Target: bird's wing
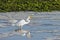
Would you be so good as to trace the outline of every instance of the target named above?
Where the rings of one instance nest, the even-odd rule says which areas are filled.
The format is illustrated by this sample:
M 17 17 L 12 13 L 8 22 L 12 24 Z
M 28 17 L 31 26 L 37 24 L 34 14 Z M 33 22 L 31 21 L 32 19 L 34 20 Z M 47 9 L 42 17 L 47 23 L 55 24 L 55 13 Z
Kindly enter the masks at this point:
M 20 21 L 17 23 L 21 24 L 25 23 L 25 20 L 24 19 Z

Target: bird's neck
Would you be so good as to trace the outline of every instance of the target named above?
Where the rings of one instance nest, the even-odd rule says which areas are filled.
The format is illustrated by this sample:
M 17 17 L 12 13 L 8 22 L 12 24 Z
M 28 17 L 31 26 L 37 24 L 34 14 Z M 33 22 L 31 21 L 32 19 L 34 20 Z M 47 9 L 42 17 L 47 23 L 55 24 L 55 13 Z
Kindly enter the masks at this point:
M 29 17 L 28 17 L 26 21 L 29 23 L 30 22 Z

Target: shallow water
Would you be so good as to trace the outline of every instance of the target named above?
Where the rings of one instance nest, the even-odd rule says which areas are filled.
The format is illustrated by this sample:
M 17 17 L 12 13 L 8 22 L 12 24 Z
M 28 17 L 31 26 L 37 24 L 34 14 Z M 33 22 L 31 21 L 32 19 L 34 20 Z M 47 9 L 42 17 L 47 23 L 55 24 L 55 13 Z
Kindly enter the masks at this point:
M 31 33 L 32 37 L 29 39 L 26 36 L 20 36 L 20 35 L 12 35 L 12 36 L 8 36 L 8 37 L 2 37 L 2 38 L 0 38 L 0 40 L 60 40 L 59 36 L 60 37 L 60 31 L 59 30 L 60 30 L 60 12 L 17 12 L 17 14 L 15 13 L 14 12 L 12 13 L 11 11 L 9 14 L 8 13 L 0 13 L 0 15 L 2 15 L 2 17 L 0 17 L 0 25 L 3 25 L 3 26 L 0 26 L 0 34 L 2 34 L 2 33 L 13 32 L 13 30 L 15 30 L 19 28 L 16 26 L 13 27 L 13 26 L 12 27 L 10 23 L 8 23 L 9 18 L 7 17 L 7 15 L 9 15 L 12 16 L 14 19 L 20 20 L 23 19 L 23 18 L 26 19 L 28 15 L 29 16 L 29 15 L 33 15 L 33 18 L 31 20 L 31 22 L 28 25 L 25 25 L 23 27 L 24 30 L 29 30 Z M 43 32 L 35 32 L 35 31 L 43 31 Z M 3 17 L 3 16 L 6 16 L 6 17 Z M 46 30 L 45 32 L 44 30 Z M 49 32 L 50 30 L 51 32 Z M 22 13 L 20 14 L 20 13 Z M 33 31 L 34 31 L 34 32 Z M 1 37 L 1 36 L 0 36 Z

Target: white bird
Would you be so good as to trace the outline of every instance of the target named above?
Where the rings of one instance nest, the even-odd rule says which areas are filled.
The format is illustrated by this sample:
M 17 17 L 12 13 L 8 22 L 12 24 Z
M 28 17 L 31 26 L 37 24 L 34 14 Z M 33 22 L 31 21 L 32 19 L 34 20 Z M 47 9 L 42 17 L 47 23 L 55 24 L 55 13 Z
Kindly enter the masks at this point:
M 11 20 L 8 22 L 12 22 L 12 26 L 16 26 L 14 25 L 19 26 L 20 31 L 21 30 L 24 24 L 25 25 L 29 23 L 31 18 L 32 18 L 32 16 L 28 16 L 28 17 L 25 21 L 24 19 L 20 21 L 16 20 Z
M 17 25 L 18 26 L 19 26 L 21 30 L 24 24 L 25 25 L 29 23 L 31 18 L 33 17 L 29 16 L 25 21 L 24 19 L 18 22 Z

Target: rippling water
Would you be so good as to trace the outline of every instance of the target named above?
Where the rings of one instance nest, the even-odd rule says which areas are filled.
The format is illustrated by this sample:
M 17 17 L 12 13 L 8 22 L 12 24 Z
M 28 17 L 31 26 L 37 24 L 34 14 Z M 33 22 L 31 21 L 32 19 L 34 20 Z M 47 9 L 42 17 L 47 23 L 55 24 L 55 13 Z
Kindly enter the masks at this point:
M 23 19 L 23 18 L 26 19 L 28 15 L 33 15 L 33 17 L 31 21 L 28 25 L 24 25 L 24 27 L 23 28 L 24 30 L 29 30 L 31 33 L 32 37 L 29 39 L 27 37 L 24 36 L 24 37 L 19 35 L 13 35 L 14 36 L 2 37 L 2 38 L 0 38 L 0 40 L 60 40 L 60 31 L 59 30 L 60 30 L 60 12 L 17 12 L 17 14 L 13 12 L 13 13 L 11 12 L 9 15 L 8 13 L 0 13 L 1 17 L 0 17 L 0 34 L 2 34 L 2 33 L 13 32 L 13 30 L 15 30 L 19 28 L 15 26 L 13 27 L 13 26 L 11 26 L 11 24 L 8 22 L 9 18 L 7 16 L 12 16 L 14 19 L 20 20 Z M 43 31 L 43 32 L 35 32 L 35 31 Z M 45 32 L 44 30 L 46 30 Z M 32 31 L 34 31 L 33 33 Z M 49 31 L 51 31 L 50 33 Z M 3 35 L 0 35 L 3 36 Z M 5 36 L 7 35 L 7 34 Z M 5 17 L 6 16 L 6 17 Z

